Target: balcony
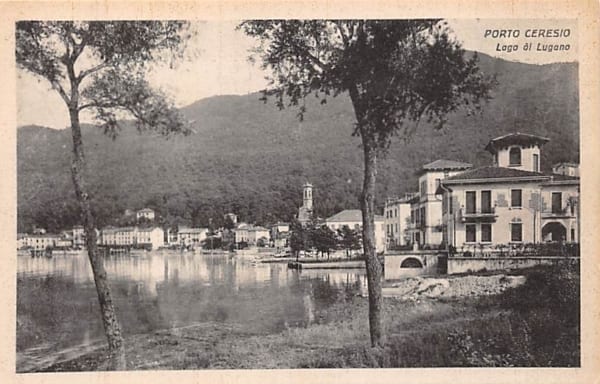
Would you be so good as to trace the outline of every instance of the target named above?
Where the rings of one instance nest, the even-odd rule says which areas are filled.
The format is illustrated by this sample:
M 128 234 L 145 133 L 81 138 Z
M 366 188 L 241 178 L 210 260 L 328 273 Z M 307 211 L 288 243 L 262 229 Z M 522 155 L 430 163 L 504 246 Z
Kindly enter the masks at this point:
M 573 218 L 575 217 L 575 213 L 571 211 L 570 207 L 566 207 L 561 209 L 557 209 L 545 210 L 541 212 L 541 217 L 544 219 L 550 219 L 569 218 Z
M 495 207 L 489 207 L 491 208 L 476 210 L 466 210 L 462 208 L 458 210 L 458 217 L 459 221 L 463 223 L 482 222 L 492 222 L 496 221 L 497 214 L 495 212 Z

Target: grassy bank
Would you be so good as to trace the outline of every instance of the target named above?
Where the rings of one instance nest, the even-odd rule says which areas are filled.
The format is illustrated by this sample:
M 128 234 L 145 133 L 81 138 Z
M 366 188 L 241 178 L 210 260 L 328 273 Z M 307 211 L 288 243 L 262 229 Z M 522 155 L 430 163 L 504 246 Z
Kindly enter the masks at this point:
M 385 298 L 385 325 L 388 337 L 384 349 L 369 348 L 367 298 L 341 296 L 333 307 L 316 315 L 315 322 L 305 328 L 289 328 L 277 334 L 248 333 L 235 324 L 210 323 L 134 336 L 127 340 L 128 369 L 273 368 L 413 367 L 466 366 L 578 366 L 580 361 L 579 324 L 579 273 L 571 266 L 537 268 L 522 272 L 528 277 L 526 283 L 497 295 L 472 298 L 404 301 L 394 298 Z M 73 359 L 43 369 L 49 371 L 82 370 L 102 370 L 107 366 L 104 349 L 100 349 Z

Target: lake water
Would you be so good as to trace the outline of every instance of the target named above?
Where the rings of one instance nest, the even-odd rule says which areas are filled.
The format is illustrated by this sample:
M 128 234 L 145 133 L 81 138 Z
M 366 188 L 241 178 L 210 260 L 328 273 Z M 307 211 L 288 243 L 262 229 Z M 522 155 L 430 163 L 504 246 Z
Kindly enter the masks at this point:
M 171 251 L 155 251 L 132 255 L 112 256 L 105 258 L 105 266 L 108 273 L 118 317 L 125 335 L 129 335 L 202 322 L 229 322 L 241 325 L 249 332 L 260 334 L 277 332 L 289 327 L 302 327 L 319 320 L 319 313 L 344 297 L 366 292 L 366 278 L 364 270 L 312 270 L 304 271 L 288 270 L 286 264 L 265 264 L 255 261 L 253 257 L 224 255 L 209 255 Z M 66 255 L 57 253 L 51 258 L 18 255 L 17 292 L 17 351 L 49 349 L 55 350 L 102 341 L 104 336 L 91 269 L 86 253 Z

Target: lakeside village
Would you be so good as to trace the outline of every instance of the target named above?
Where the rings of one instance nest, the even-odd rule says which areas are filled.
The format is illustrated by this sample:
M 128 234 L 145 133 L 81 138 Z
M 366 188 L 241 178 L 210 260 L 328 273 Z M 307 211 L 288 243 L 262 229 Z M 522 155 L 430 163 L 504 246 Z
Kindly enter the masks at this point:
M 419 190 L 399 198 L 387 198 L 382 215 L 375 216 L 375 234 L 376 250 L 382 259 L 386 280 L 405 276 L 408 269 L 414 274 L 450 274 L 529 267 L 565 259 L 579 260 L 580 216 L 579 196 L 580 192 L 579 164 L 561 163 L 553 165 L 551 173 L 542 173 L 540 162 L 542 146 L 550 139 L 525 133 L 513 133 L 492 139 L 485 148 L 493 156 L 492 165 L 474 168 L 468 163 L 440 159 L 424 165 L 417 171 Z M 97 231 L 98 245 L 106 254 L 167 248 L 185 251 L 198 250 L 204 252 L 225 251 L 263 255 L 263 261 L 286 261 L 291 268 L 365 268 L 360 256 L 361 211 L 357 209 L 344 210 L 325 219 L 313 218 L 313 186 L 307 182 L 303 187 L 303 202 L 298 211 L 297 221 L 305 228 L 312 225 L 313 232 L 332 239 L 323 246 L 292 253 L 290 248 L 299 248 L 291 243 L 291 223 L 277 223 L 267 227 L 240 222 L 234 213 L 225 214 L 231 228 L 218 229 L 181 227 L 165 230 L 155 224 L 156 212 L 148 208 L 126 214 L 135 216 L 137 227 L 108 227 Z M 32 234 L 18 233 L 17 248 L 31 252 L 32 256 L 52 256 L 52 252 L 68 252 L 84 249 L 84 231 L 82 226 L 75 226 L 72 230 L 50 235 L 38 227 Z M 317 250 L 328 255 L 316 264 Z

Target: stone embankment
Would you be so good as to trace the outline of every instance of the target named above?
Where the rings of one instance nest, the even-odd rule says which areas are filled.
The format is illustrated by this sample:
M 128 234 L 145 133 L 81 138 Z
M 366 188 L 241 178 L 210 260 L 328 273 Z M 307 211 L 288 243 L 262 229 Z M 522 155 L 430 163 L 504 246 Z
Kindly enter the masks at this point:
M 417 277 L 408 278 L 383 288 L 383 295 L 386 297 L 395 297 L 405 300 L 415 300 L 423 298 L 446 298 L 469 297 L 498 294 L 509 288 L 513 288 L 523 284 L 526 280 L 525 276 L 514 276 L 499 274 L 490 276 L 466 276 L 443 278 Z

